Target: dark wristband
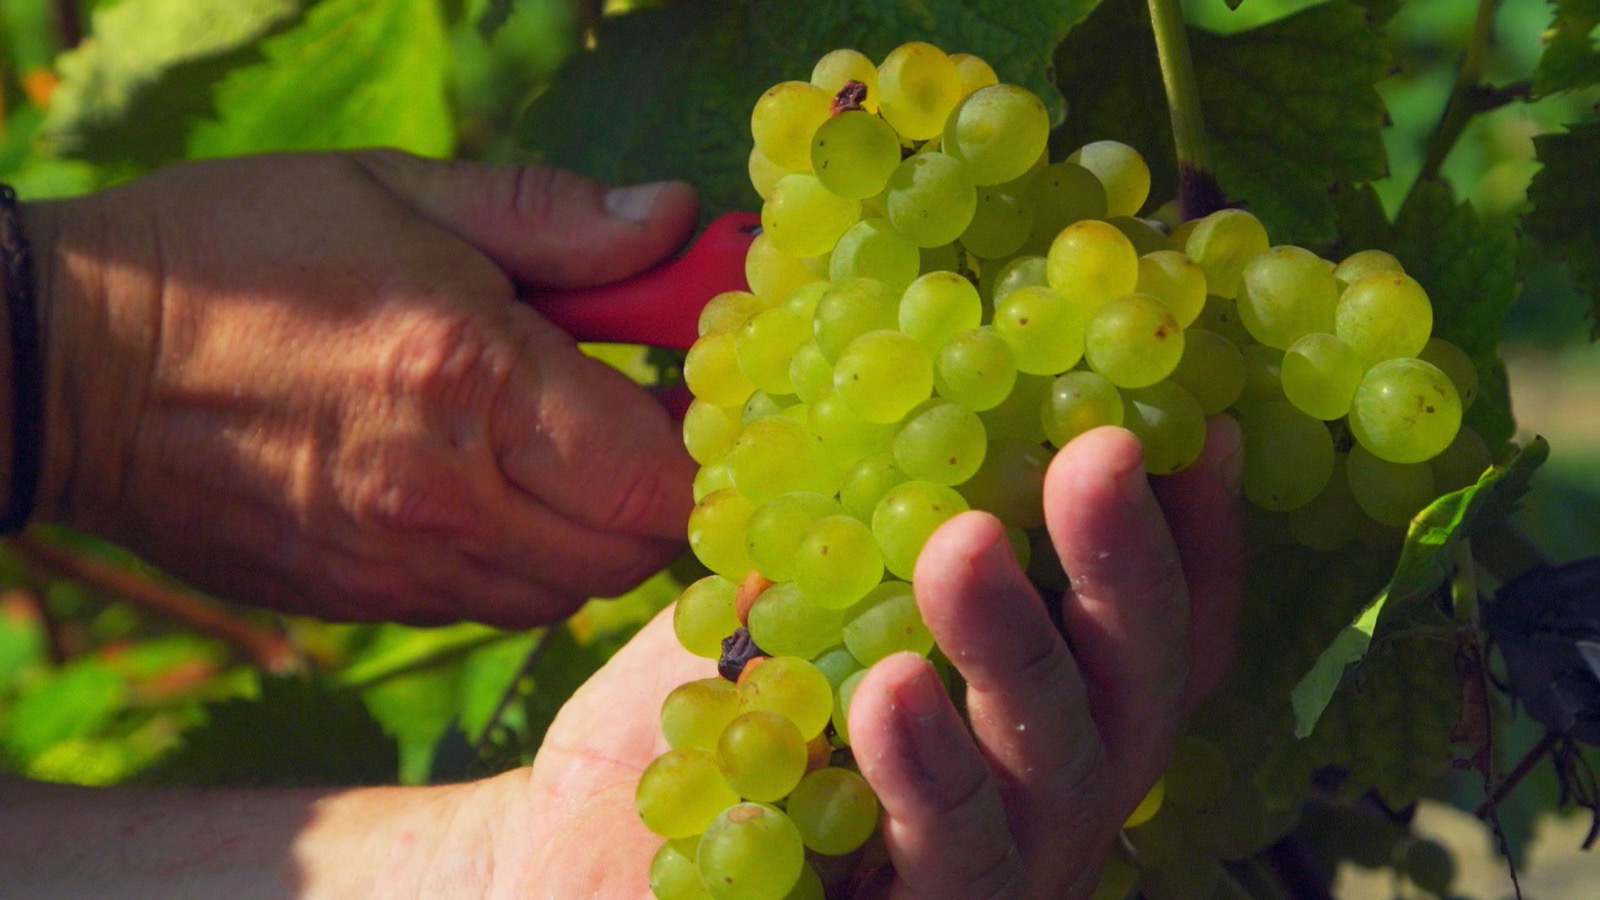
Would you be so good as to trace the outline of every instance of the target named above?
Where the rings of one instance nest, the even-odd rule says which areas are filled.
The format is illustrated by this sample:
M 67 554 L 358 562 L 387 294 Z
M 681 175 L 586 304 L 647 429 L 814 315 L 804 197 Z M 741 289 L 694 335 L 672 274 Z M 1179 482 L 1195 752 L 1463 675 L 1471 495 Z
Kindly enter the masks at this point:
M 42 459 L 42 386 L 43 376 L 40 351 L 40 330 L 35 301 L 31 253 L 22 229 L 19 204 L 12 186 L 0 184 L 0 260 L 3 264 L 3 295 L 7 308 L 11 357 L 12 419 L 12 454 L 9 493 L 0 514 L 0 535 L 16 534 L 25 527 L 34 510 Z

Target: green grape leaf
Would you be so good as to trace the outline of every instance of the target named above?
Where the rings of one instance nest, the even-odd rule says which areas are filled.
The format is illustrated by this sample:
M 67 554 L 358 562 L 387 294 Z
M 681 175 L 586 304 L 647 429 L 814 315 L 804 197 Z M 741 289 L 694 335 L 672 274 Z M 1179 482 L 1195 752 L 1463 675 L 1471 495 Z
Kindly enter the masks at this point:
M 437 0 L 320 0 L 296 27 L 259 44 L 259 63 L 232 70 L 215 88 L 216 119 L 198 123 L 189 135 L 187 150 L 191 157 L 223 156 L 257 152 L 387 146 L 431 156 L 448 156 L 455 145 L 454 117 L 449 99 L 452 58 L 446 27 Z
M 123 0 L 95 11 L 89 40 L 58 58 L 59 82 L 41 133 L 46 145 L 58 153 L 99 162 L 132 162 L 146 167 L 174 160 L 182 155 L 184 129 L 178 125 L 213 112 L 212 88 L 229 72 L 260 59 L 257 41 L 295 25 L 312 0 Z
M 1451 765 L 1453 732 L 1461 710 L 1461 690 L 1455 663 L 1455 645 L 1432 636 L 1412 633 L 1387 638 L 1363 662 L 1356 675 L 1337 694 L 1311 735 L 1308 750 L 1318 765 L 1334 765 L 1349 772 L 1340 792 L 1353 800 L 1374 789 L 1390 808 L 1400 809 L 1415 801 Z
M 1504 447 L 1515 431 L 1504 367 L 1497 354 L 1501 325 L 1517 295 L 1517 238 L 1509 226 L 1481 221 L 1470 204 L 1456 202 L 1448 185 L 1441 181 L 1421 182 L 1412 190 L 1396 219 L 1388 248 L 1428 292 L 1434 311 L 1434 335 L 1459 345 L 1476 364 L 1480 380 L 1477 400 L 1464 417 L 1465 424 L 1475 429 L 1494 451 Z
M 1566 133 L 1548 134 L 1534 138 L 1537 155 L 1542 165 L 1529 187 L 1529 199 L 1533 207 L 1524 219 L 1525 230 L 1554 254 L 1565 259 L 1575 285 L 1590 298 L 1589 316 L 1593 321 L 1593 336 L 1600 339 L 1600 180 L 1594 176 L 1596 160 L 1600 160 L 1600 122 L 1570 124 Z
M 124 679 L 96 659 L 84 658 L 70 662 L 45 679 L 35 682 L 23 691 L 6 717 L 0 740 L 8 757 L 25 761 L 63 741 L 93 736 L 113 719 L 126 703 L 128 691 Z
M 293 677 L 262 680 L 257 697 L 230 699 L 206 706 L 204 723 L 184 733 L 179 747 L 141 774 L 141 782 L 213 787 L 378 784 L 396 781 L 400 755 L 395 741 L 369 712 L 355 692 L 323 680 Z
M 704 216 L 758 205 L 759 199 L 748 185 L 749 115 L 760 93 L 779 81 L 807 79 L 817 59 L 834 48 L 852 47 L 876 59 L 906 40 L 926 40 L 951 52 L 966 51 L 986 58 L 1004 80 L 1030 87 L 1060 114 L 1062 103 L 1048 76 L 1051 51 L 1070 26 L 1087 14 L 1095 0 L 1032 0 L 978 5 L 952 0 L 830 0 L 814 3 L 759 3 L 731 0 L 703 0 L 605 17 L 595 30 L 593 49 L 575 54 L 557 74 L 551 87 L 532 104 L 518 128 L 520 143 L 545 163 L 565 167 L 612 184 L 685 177 L 700 189 Z
M 1340 631 L 1294 688 L 1292 694 L 1297 736 L 1310 735 L 1353 665 L 1362 662 L 1376 633 L 1399 628 L 1407 609 L 1433 594 L 1454 572 L 1456 545 L 1480 527 L 1505 517 L 1527 491 L 1532 474 L 1548 457 L 1548 443 L 1537 437 L 1506 463 L 1487 471 L 1476 484 L 1439 498 L 1422 511 L 1411 523 L 1402 552 L 1385 587 Z
M 1336 183 L 1372 180 L 1388 172 L 1381 134 L 1386 113 L 1374 86 L 1388 62 L 1379 36 L 1367 25 L 1364 10 L 1345 0 L 1332 0 L 1263 26 L 1230 35 L 1218 35 L 1194 27 L 1188 32 L 1215 171 L 1227 195 L 1242 202 L 1266 223 L 1275 243 L 1311 243 L 1335 238 L 1335 210 L 1327 192 Z M 1165 101 L 1144 4 L 1126 0 L 1107 0 L 1063 42 L 1056 54 L 1058 84 L 1072 112 L 1053 140 L 1058 154 L 1092 140 L 1113 139 L 1129 143 L 1145 155 L 1153 172 L 1152 206 L 1176 195 L 1176 167 Z
M 488 0 L 475 25 L 479 34 L 486 40 L 492 39 L 495 35 L 511 16 L 513 11 L 513 0 Z
M 1597 45 L 1595 32 L 1600 26 L 1600 0 L 1553 0 L 1555 9 L 1550 28 L 1547 32 L 1545 49 L 1534 74 L 1534 92 L 1540 95 L 1581 88 L 1600 83 L 1600 49 Z

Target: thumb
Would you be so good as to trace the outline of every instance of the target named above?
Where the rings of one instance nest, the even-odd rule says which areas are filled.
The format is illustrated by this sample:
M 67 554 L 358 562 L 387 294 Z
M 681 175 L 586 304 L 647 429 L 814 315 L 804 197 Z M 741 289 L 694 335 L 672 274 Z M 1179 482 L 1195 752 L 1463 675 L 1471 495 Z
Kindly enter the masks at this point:
M 692 186 L 675 181 L 611 188 L 571 172 L 555 168 L 431 160 L 392 150 L 366 150 L 353 154 L 356 162 L 389 191 L 484 253 L 522 286 L 559 288 L 591 286 L 620 280 L 643 270 L 682 246 L 695 222 L 697 205 Z

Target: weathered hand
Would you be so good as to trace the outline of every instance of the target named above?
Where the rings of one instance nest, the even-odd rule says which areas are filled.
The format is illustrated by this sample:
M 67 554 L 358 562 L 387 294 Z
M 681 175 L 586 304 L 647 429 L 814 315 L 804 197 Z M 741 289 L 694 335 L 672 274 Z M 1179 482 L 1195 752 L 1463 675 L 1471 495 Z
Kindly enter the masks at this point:
M 1049 470 L 1045 499 L 1050 531 L 1076 589 L 1062 603 L 1072 650 L 1059 637 L 1042 602 L 1016 566 L 999 523 L 979 512 L 947 522 L 928 543 L 915 576 L 919 604 L 942 649 L 967 679 L 971 729 L 961 721 L 926 661 L 909 653 L 884 660 L 863 680 L 853 700 L 850 726 L 857 761 L 884 804 L 883 830 L 895 869 L 892 897 L 1086 897 L 1117 828 L 1163 768 L 1183 715 L 1220 681 L 1230 659 L 1242 574 L 1237 483 L 1240 438 L 1232 421 L 1218 420 L 1201 462 L 1181 475 L 1148 481 L 1133 437 L 1120 429 L 1094 430 L 1065 447 Z M 555 721 L 532 769 L 502 777 L 528 814 L 496 861 L 511 896 L 648 897 L 646 869 L 661 840 L 643 828 L 633 808 L 639 772 L 667 747 L 659 735 L 657 712 L 666 693 L 683 681 L 715 675 L 715 666 L 680 649 L 663 613 L 574 696 Z
M 120 540 L 174 573 L 221 595 L 321 617 L 439 622 L 467 618 L 511 626 L 556 620 L 590 596 L 619 593 L 671 559 L 682 537 L 693 469 L 668 418 L 646 393 L 611 369 L 580 354 L 571 340 L 515 298 L 515 287 L 580 287 L 624 278 L 659 260 L 684 241 L 695 217 L 692 191 L 680 183 L 614 191 L 559 170 L 426 161 L 393 151 L 246 158 L 181 165 L 91 198 L 30 205 L 25 214 L 41 263 L 49 374 L 49 449 L 40 514 Z

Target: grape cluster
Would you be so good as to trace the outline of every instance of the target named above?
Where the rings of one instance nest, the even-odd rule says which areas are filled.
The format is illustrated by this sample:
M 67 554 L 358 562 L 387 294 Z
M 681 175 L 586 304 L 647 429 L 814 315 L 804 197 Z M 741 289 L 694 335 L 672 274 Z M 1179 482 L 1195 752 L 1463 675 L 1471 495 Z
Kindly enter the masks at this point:
M 710 575 L 687 587 L 674 612 L 677 637 L 692 654 L 722 659 L 727 676 L 682 684 L 665 700 L 660 721 L 669 747 L 641 776 L 636 801 L 645 825 L 666 839 L 651 868 L 651 886 L 660 899 L 822 897 L 822 877 L 872 865 L 878 804 L 849 755 L 848 706 L 867 667 L 896 651 L 938 656 L 908 583 L 923 543 L 945 520 L 972 507 L 994 513 L 1007 527 L 1017 558 L 1039 582 L 1063 583 L 1043 528 L 1042 484 L 1053 450 L 1098 425 L 1123 425 L 1140 438 L 1148 472 L 1170 475 L 1200 456 L 1209 415 L 1232 413 L 1245 431 L 1244 493 L 1310 546 L 1332 550 L 1364 529 L 1401 524 L 1443 489 L 1477 477 L 1489 454 L 1459 420 L 1476 387 L 1474 369 L 1460 349 L 1432 338 L 1429 298 L 1391 255 L 1369 250 L 1335 264 L 1297 247 L 1271 247 L 1261 223 L 1235 209 L 1169 227 L 1137 217 L 1151 188 L 1148 167 L 1132 147 L 1102 140 L 1051 163 L 1047 109 L 1029 90 L 1002 83 L 983 59 L 908 42 L 877 64 L 852 49 L 823 56 L 808 82 L 784 82 L 763 93 L 753 112 L 750 178 L 763 200 L 762 227 L 745 260 L 749 291 L 720 294 L 705 307 L 683 373 L 694 398 L 684 420 L 684 442 L 700 467 L 687 537 Z M 1231 783 L 1216 747 L 1190 740 L 1168 775 L 1129 821 L 1132 828 L 1168 802 L 1204 809 L 1240 795 L 1189 784 Z

